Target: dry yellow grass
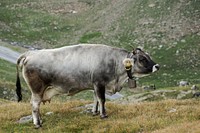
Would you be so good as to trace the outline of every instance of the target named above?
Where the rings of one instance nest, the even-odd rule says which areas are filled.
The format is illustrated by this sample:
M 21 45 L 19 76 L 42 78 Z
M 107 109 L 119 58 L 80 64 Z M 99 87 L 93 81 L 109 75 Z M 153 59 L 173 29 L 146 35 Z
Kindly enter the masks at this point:
M 171 126 L 167 127 L 166 128 L 154 131 L 153 133 L 199 133 L 200 131 L 200 121 L 198 120 L 199 121 L 187 122 L 183 123 L 175 124 Z
M 194 99 L 190 100 L 167 100 L 156 102 L 147 102 L 135 104 L 124 104 L 109 102 L 106 105 L 109 118 L 102 120 L 97 116 L 93 117 L 91 114 L 83 113 L 79 113 L 83 111 L 83 108 L 76 108 L 91 102 L 92 101 L 78 101 L 56 102 L 56 101 L 46 105 L 41 105 L 41 109 L 42 117 L 44 121 L 42 129 L 37 130 L 33 129 L 33 125 L 32 122 L 24 124 L 19 124 L 15 122 L 23 116 L 30 115 L 31 113 L 31 108 L 29 103 L 1 102 L 0 105 L 0 132 L 40 132 L 93 132 L 91 133 L 112 132 L 118 133 L 125 132 L 145 132 L 166 133 L 176 132 L 180 133 L 189 132 L 200 132 L 200 127 L 198 123 L 200 122 L 200 104 L 199 100 Z M 45 113 L 51 111 L 55 113 L 51 115 L 46 117 Z

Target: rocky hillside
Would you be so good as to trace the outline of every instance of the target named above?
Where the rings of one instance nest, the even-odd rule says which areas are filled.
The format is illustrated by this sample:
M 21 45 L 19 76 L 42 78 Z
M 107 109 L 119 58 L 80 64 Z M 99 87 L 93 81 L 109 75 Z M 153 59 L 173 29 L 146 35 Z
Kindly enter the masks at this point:
M 64 45 L 75 44 L 80 42 L 99 43 L 104 43 L 112 45 L 117 45 L 123 47 L 130 48 L 134 46 L 149 46 L 157 48 L 161 48 L 164 45 L 169 45 L 169 47 L 175 45 L 180 41 L 185 42 L 184 36 L 195 35 L 199 36 L 200 24 L 200 13 L 199 8 L 200 2 L 197 0 L 165 0 L 161 1 L 155 0 L 129 0 L 125 1 L 121 0 L 100 0 L 96 1 L 90 0 L 73 0 L 75 1 L 67 0 L 68 1 L 60 0 L 57 1 L 53 0 L 35 0 L 31 2 L 27 0 L 14 1 L 9 0 L 7 1 L 1 2 L 1 19 L 0 23 L 1 27 L 1 39 L 12 41 L 19 41 L 31 45 L 35 45 L 41 47 L 47 47 L 53 45 L 59 46 Z
M 143 85 L 154 84 L 158 87 L 175 86 L 181 80 L 186 80 L 192 84 L 200 83 L 199 75 L 200 59 L 200 0 L 194 0 L 139 0 L 84 0 L 30 0 L 8 0 L 0 2 L 0 39 L 14 45 L 18 45 L 26 47 L 45 48 L 50 48 L 81 43 L 102 43 L 124 48 L 130 50 L 135 47 L 140 47 L 146 49 L 161 66 L 160 72 L 147 78 L 140 80 L 139 84 Z

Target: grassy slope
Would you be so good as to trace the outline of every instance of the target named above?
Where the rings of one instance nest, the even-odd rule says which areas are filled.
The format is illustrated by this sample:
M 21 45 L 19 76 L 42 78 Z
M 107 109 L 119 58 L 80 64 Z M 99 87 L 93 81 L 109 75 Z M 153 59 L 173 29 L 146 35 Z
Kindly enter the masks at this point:
M 174 100 L 168 100 L 156 102 L 149 102 L 137 104 L 121 104 L 108 102 L 106 105 L 107 107 L 107 111 L 109 115 L 109 119 L 101 120 L 98 115 L 94 117 L 90 114 L 82 113 L 83 109 L 77 107 L 81 106 L 87 103 L 91 103 L 88 101 L 70 101 L 61 103 L 53 102 L 49 105 L 41 105 L 42 118 L 44 122 L 42 128 L 38 130 L 34 130 L 32 122 L 24 124 L 20 124 L 16 123 L 19 118 L 31 114 L 30 107 L 29 103 L 23 103 L 5 102 L 4 100 L 2 104 L 0 101 L 0 119 L 1 117 L 0 126 L 0 131 L 3 132 L 43 132 L 153 132 L 151 131 L 160 132 L 195 132 L 199 131 L 199 123 L 198 125 L 200 114 L 199 104 L 200 104 L 199 100 L 194 99 L 192 100 L 184 100 L 180 101 Z M 54 114 L 47 116 L 44 114 L 50 111 L 54 112 Z M 184 128 L 189 126 L 191 128 Z
M 2 1 L 0 5 L 0 38 L 4 40 L 21 42 L 22 44 L 31 45 L 37 47 L 42 47 L 49 48 L 80 43 L 104 43 L 106 44 L 124 48 L 130 50 L 134 47 L 140 46 L 145 48 L 161 66 L 160 72 L 147 78 L 141 80 L 141 84 L 156 84 L 157 87 L 175 86 L 179 80 L 187 80 L 191 82 L 191 84 L 199 83 L 199 73 L 198 69 L 200 65 L 199 61 L 200 57 L 198 53 L 200 52 L 199 21 L 199 1 L 195 1 L 185 0 L 181 2 L 180 1 L 166 0 L 162 1 L 148 0 L 144 0 L 122 1 L 124 0 L 113 1 L 101 0 L 97 2 L 90 0 L 82 0 L 68 1 L 60 0 L 56 1 L 52 0 L 34 0 L 31 2 L 27 0 L 20 0 L 16 1 L 12 0 Z M 70 13 L 75 10 L 78 13 Z
M 140 85 L 154 84 L 158 87 L 175 86 L 179 80 L 188 80 L 192 85 L 200 82 L 199 76 L 200 58 L 199 54 L 200 50 L 200 46 L 199 27 L 196 25 L 199 24 L 199 1 L 189 0 L 178 1 L 170 0 L 157 1 L 153 0 L 132 0 L 128 1 L 120 0 L 102 0 L 95 2 L 92 0 L 56 0 L 34 0 L 30 2 L 29 0 L 8 0 L 0 2 L 0 39 L 20 42 L 24 44 L 42 48 L 57 47 L 79 43 L 103 43 L 124 48 L 130 50 L 134 47 L 140 46 L 145 48 L 161 66 L 161 70 L 157 73 L 142 79 L 139 81 Z M 43 132 L 58 132 L 65 131 L 78 132 L 83 131 L 88 132 L 103 131 L 114 132 L 134 132 L 150 131 L 165 132 L 197 132 L 199 128 L 198 124 L 199 122 L 199 101 L 194 99 L 181 101 L 170 100 L 158 102 L 151 102 L 132 105 L 118 105 L 111 103 L 107 103 L 110 118 L 103 122 L 97 117 L 92 117 L 86 114 L 81 114 L 74 107 L 81 105 L 85 102 L 74 101 L 65 103 L 54 103 L 49 106 L 42 106 L 42 115 L 48 111 L 55 111 L 54 115 L 49 117 L 45 116 L 43 117 L 45 121 L 44 126 L 40 131 Z M 6 102 L 4 101 L 0 103 L 1 132 L 18 132 L 25 131 L 39 132 L 32 129 L 32 123 L 20 125 L 14 122 L 22 116 L 30 114 L 30 106 L 26 103 L 17 104 L 12 102 Z M 15 66 L 0 59 L 0 84 L 1 88 L 15 88 Z M 178 109 L 176 113 L 167 113 L 172 108 Z M 74 10 L 79 12 L 72 14 L 70 10 Z M 154 4 L 152 8 L 150 4 Z

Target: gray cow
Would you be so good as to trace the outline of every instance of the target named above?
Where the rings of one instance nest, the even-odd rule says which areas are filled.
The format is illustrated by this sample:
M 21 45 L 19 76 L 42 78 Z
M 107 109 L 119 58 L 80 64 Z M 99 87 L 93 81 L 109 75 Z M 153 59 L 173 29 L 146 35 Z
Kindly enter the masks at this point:
M 149 55 L 144 52 L 138 48 L 132 52 L 129 52 L 123 49 L 112 47 L 106 45 L 94 44 L 78 44 L 80 45 L 68 46 L 64 47 L 55 49 L 50 49 L 34 51 L 29 51 L 25 53 L 20 56 L 17 62 L 17 71 L 16 92 L 18 97 L 18 101 L 22 100 L 20 80 L 19 77 L 19 65 L 22 70 L 22 74 L 32 93 L 31 102 L 32 106 L 32 110 L 33 122 L 37 128 L 41 127 L 41 119 L 40 114 L 39 107 L 42 102 L 50 101 L 52 97 L 56 95 L 61 94 L 73 95 L 81 91 L 89 89 L 94 90 L 94 100 L 93 115 L 98 115 L 98 107 L 100 107 L 100 118 L 106 118 L 107 116 L 104 105 L 105 103 L 105 93 L 113 94 L 121 90 L 123 84 L 128 78 L 141 77 L 145 76 L 159 69 L 159 65 L 153 62 L 149 56 Z

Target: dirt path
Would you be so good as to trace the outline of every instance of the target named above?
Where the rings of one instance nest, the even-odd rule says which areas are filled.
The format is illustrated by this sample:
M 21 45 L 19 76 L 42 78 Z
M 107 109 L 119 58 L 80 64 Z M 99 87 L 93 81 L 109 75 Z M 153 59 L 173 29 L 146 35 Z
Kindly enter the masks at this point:
M 9 48 L 2 46 L 0 46 L 0 58 L 10 62 L 16 64 L 16 61 L 20 54 L 20 53 L 17 52 L 12 50 Z

